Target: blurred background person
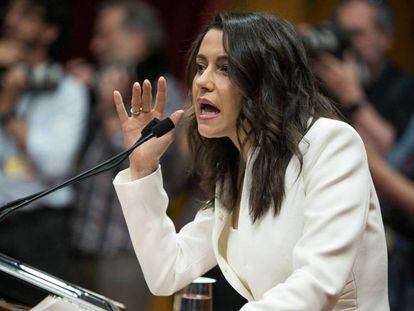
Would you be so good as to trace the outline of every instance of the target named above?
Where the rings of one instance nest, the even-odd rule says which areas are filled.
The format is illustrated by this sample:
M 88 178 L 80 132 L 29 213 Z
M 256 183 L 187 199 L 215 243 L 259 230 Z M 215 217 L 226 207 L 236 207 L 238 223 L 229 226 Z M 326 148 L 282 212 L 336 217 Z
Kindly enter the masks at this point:
M 63 1 L 43 0 L 12 0 L 5 8 L 1 30 L 0 49 L 1 84 L 0 91 L 0 205 L 23 196 L 37 192 L 56 184 L 74 173 L 74 164 L 85 127 L 87 112 L 87 92 L 81 84 L 66 75 L 55 57 L 66 29 L 67 11 Z M 69 244 L 67 226 L 67 216 L 73 203 L 74 193 L 71 188 L 65 188 L 40 200 L 2 222 L 0 226 L 0 252 L 53 274 L 64 278 L 68 276 L 71 266 L 69 259 Z
M 381 195 L 383 213 L 387 222 L 393 230 L 393 236 L 392 245 L 390 242 L 389 253 L 390 257 L 389 261 L 390 305 L 392 310 L 414 310 L 414 264 L 413 260 L 414 256 L 414 118 L 413 116 L 407 128 L 401 137 L 396 143 L 386 158 L 382 157 L 374 150 L 368 149 L 369 162 L 374 182 Z
M 147 79 L 155 86 L 158 78 L 162 75 L 167 79 L 169 87 L 168 92 L 168 101 L 171 106 L 170 110 L 177 109 L 183 105 L 184 100 L 180 82 L 166 70 L 163 57 L 163 51 L 165 39 L 165 35 L 162 24 L 155 10 L 146 3 L 139 1 L 105 1 L 101 5 L 95 20 L 94 30 L 90 45 L 90 49 L 97 62 L 97 68 L 81 59 L 70 61 L 68 67 L 70 72 L 86 85 L 94 88 L 98 84 L 101 76 L 116 75 L 127 75 L 134 81 L 142 82 Z M 181 184 L 176 180 L 179 176 L 166 172 L 167 183 L 167 191 L 174 192 L 174 187 Z M 96 114 L 94 112 L 96 101 L 93 100 L 89 135 L 93 133 Z M 108 91 L 112 92 L 115 88 L 108 85 Z M 166 171 L 175 169 L 173 167 L 168 167 Z M 155 87 L 152 94 L 155 95 Z M 182 159 L 181 164 L 186 162 Z M 174 162 L 180 160 L 176 158 Z
M 134 81 L 142 82 L 147 78 L 154 87 L 154 95 L 156 90 L 157 80 L 162 74 L 168 80 L 168 99 L 170 112 L 180 108 L 184 103 L 179 82 L 170 74 L 166 72 L 162 56 L 165 36 L 163 28 L 156 11 L 147 4 L 139 2 L 123 1 L 107 1 L 102 4 L 97 15 L 90 47 L 97 62 L 96 67 L 81 60 L 72 61 L 69 65 L 70 72 L 91 89 L 93 99 L 88 136 L 80 166 L 84 170 L 100 163 L 123 150 L 123 138 L 113 103 L 113 93 L 115 89 L 122 90 L 130 95 L 130 87 Z M 142 275 L 136 272 L 140 267 L 134 254 L 121 208 L 112 186 L 112 180 L 118 169 L 111 170 L 78 185 L 78 198 L 73 219 L 73 247 L 78 265 L 79 278 L 76 283 L 89 289 L 123 302 L 130 310 L 143 310 L 148 304 L 151 296 Z M 166 168 L 165 175 L 167 188 L 173 200 L 185 189 L 187 178 L 182 169 L 185 165 L 185 157 L 177 142 L 171 151 L 162 161 Z
M 412 76 L 395 66 L 388 56 L 394 40 L 394 20 L 392 11 L 385 1 L 354 0 L 343 0 L 338 2 L 335 12 L 335 21 L 349 38 L 349 46 L 340 58 L 328 53 L 323 52 L 316 56 L 313 65 L 314 69 L 328 92 L 335 98 L 346 115 L 362 137 L 368 149 L 371 171 L 382 202 L 382 211 L 385 223 L 391 228 L 388 235 L 389 259 L 389 283 L 390 305 L 392 310 L 414 310 L 414 265 L 412 260 L 414 253 L 413 226 L 413 214 L 414 204 L 412 200 L 414 188 L 409 178 L 413 178 L 412 162 L 414 161 L 414 122 L 410 123 L 414 110 L 414 80 Z
M 160 15 L 166 31 L 163 42 L 168 58 L 164 58 L 168 67 L 161 66 L 161 74 L 165 73 L 167 68 L 179 77 L 183 71 L 184 53 L 205 19 L 215 15 L 215 11 L 229 9 L 235 9 L 243 11 L 267 11 L 284 17 L 293 22 L 308 22 L 316 25 L 330 17 L 334 8 L 337 13 L 334 18 L 338 21 L 339 13 L 342 9 L 354 7 L 354 15 L 355 6 L 365 7 L 365 13 L 371 12 L 367 15 L 359 15 L 358 22 L 365 22 L 365 26 L 369 26 L 370 39 L 362 40 L 371 44 L 380 37 L 387 33 L 386 51 L 393 45 L 391 53 L 382 52 L 384 45 L 380 44 L 379 48 L 372 51 L 379 51 L 388 67 L 396 67 L 394 61 L 404 68 L 414 72 L 414 61 L 413 54 L 414 44 L 412 37 L 414 19 L 411 13 L 414 9 L 414 2 L 405 0 L 373 1 L 303 0 L 291 1 L 243 0 L 233 0 L 224 2 L 216 0 L 199 0 L 190 2 L 186 0 L 177 0 L 173 2 L 166 2 L 162 0 L 151 0 L 150 4 L 155 7 Z M 371 136 L 375 137 L 372 144 L 373 148 L 369 148 L 370 158 L 375 159 L 370 163 L 374 180 L 377 186 L 378 192 L 382 194 L 383 201 L 390 202 L 394 211 L 401 209 L 401 215 L 393 213 L 390 221 L 395 223 L 394 228 L 398 229 L 403 228 L 400 232 L 403 236 L 411 237 L 408 230 L 413 227 L 409 225 L 410 209 L 401 208 L 406 205 L 398 205 L 402 203 L 410 206 L 411 202 L 403 199 L 413 195 L 409 187 L 412 183 L 412 176 L 408 172 L 412 162 L 408 150 L 412 150 L 409 143 L 402 144 L 409 141 L 408 127 L 404 130 L 410 117 L 410 112 L 405 113 L 414 105 L 407 102 L 411 96 L 406 92 L 411 88 L 403 85 L 410 80 L 409 75 L 398 69 L 398 71 L 406 82 L 401 82 L 400 86 L 393 82 L 381 84 L 376 88 L 380 94 L 375 97 L 388 104 L 385 113 L 377 106 L 377 101 L 370 97 L 368 90 L 382 80 L 388 81 L 396 79 L 399 75 L 389 77 L 385 79 L 380 78 L 383 74 L 370 76 L 365 74 L 361 76 L 369 79 L 363 79 L 364 83 L 355 79 L 340 79 L 341 75 L 347 72 L 352 76 L 356 66 L 346 66 L 346 63 L 355 63 L 359 66 L 362 62 L 360 56 L 354 51 L 352 56 L 341 59 L 326 59 L 326 71 L 335 71 L 332 75 L 331 84 L 344 85 L 353 85 L 345 82 L 351 80 L 357 81 L 359 85 L 363 90 L 367 105 L 357 105 L 348 112 L 349 119 L 358 129 L 363 136 L 362 127 L 370 127 L 372 130 L 366 130 Z M 59 49 L 60 53 L 56 53 L 56 49 L 52 48 L 49 53 L 48 59 L 57 56 L 59 60 L 69 59 L 75 57 L 81 57 L 85 59 L 91 59 L 91 53 L 96 61 L 96 67 L 83 60 L 69 63 L 69 68 L 74 72 L 79 71 L 77 77 L 91 87 L 94 97 L 99 97 L 97 90 L 108 81 L 117 85 L 114 81 L 130 79 L 135 81 L 134 70 L 128 69 L 119 61 L 115 62 L 111 61 L 106 65 L 98 59 L 98 54 L 92 51 L 96 49 L 91 47 L 91 37 L 95 37 L 98 32 L 97 22 L 94 18 L 97 12 L 95 7 L 103 7 L 97 11 L 99 16 L 106 5 L 103 0 L 92 0 L 88 1 L 78 0 L 72 0 L 67 4 L 77 13 L 72 15 L 72 20 L 76 22 L 71 25 L 69 38 L 71 44 L 66 44 L 64 49 Z M 2 76 L 6 69 L 14 66 L 14 64 L 21 63 L 25 52 L 20 48 L 22 44 L 7 35 L 3 26 L 0 43 L 0 65 Z M 87 168 L 96 164 L 92 158 L 85 155 L 86 149 L 94 149 L 94 147 L 87 148 L 93 140 L 93 133 L 103 132 L 108 136 L 100 123 L 112 123 L 99 120 L 101 116 L 98 100 L 94 99 L 93 112 L 89 115 L 94 121 L 89 123 L 87 143 L 83 143 L 82 152 L 84 159 L 89 158 L 89 163 L 82 161 L 80 167 Z M 377 12 L 381 12 L 383 3 L 389 3 L 395 11 L 395 23 L 393 18 L 390 27 L 378 27 L 379 23 L 370 23 L 378 17 Z M 215 302 L 219 302 L 223 310 L 238 309 L 232 302 L 225 304 L 231 300 L 228 293 L 223 291 L 221 287 L 227 284 L 223 279 L 214 285 L 215 291 Z M 179 227 L 181 223 L 186 223 L 196 211 L 197 203 L 194 208 L 170 209 Z M 189 194 L 193 195 L 193 191 L 189 193 L 178 191 L 177 200 L 181 206 L 188 201 Z M 0 20 L 7 14 L 10 0 L 0 1 Z M 2 110 L 0 132 L 5 131 L 4 121 L 11 120 L 14 113 L 10 115 Z M 171 310 L 169 303 L 162 305 L 152 305 L 152 310 Z M 2 139 L 0 146 L 0 154 L 4 154 L 4 150 L 11 150 L 8 144 L 4 144 Z M 37 128 L 48 132 L 50 121 L 44 123 Z M 58 17 L 48 16 L 59 24 L 67 18 L 61 18 L 59 12 Z M 391 91 L 390 99 L 386 99 L 384 94 L 388 92 L 389 87 L 394 88 L 395 84 L 395 94 Z M 407 269 L 403 267 L 400 276 L 411 276 Z M 4 156 L 0 156 L 0 170 L 4 171 Z M 362 35 L 368 32 L 355 32 L 356 38 L 368 38 Z M 14 165 L 7 165 L 8 169 L 21 166 L 16 166 L 12 163 L 22 163 L 18 161 L 6 161 Z M 71 105 L 66 105 L 54 113 L 67 111 Z M 60 40 L 51 45 L 51 47 L 57 46 L 62 47 L 61 43 L 67 40 Z M 404 107 L 408 106 L 407 110 L 397 110 L 402 100 Z M 129 43 L 124 40 L 120 43 L 122 47 L 114 46 L 118 50 Z M 120 282 L 125 276 L 120 274 L 113 278 Z M 55 2 L 60 6 L 65 5 L 64 1 L 55 0 L 50 3 Z M 406 181 L 405 188 L 394 180 Z M 5 191 L 2 183 L 0 187 L 1 197 Z M 67 131 L 65 135 L 71 136 L 78 134 Z M 392 178 L 383 172 L 397 176 L 397 180 Z M 20 189 L 26 187 L 26 180 L 20 185 Z M 17 216 L 24 213 L 22 212 L 10 217 L 10 221 Z M 405 262 L 409 265 L 409 260 L 410 256 L 405 256 Z M 53 161 L 54 166 L 66 164 Z M 29 93 L 29 89 L 24 89 L 23 94 Z M 163 53 L 159 53 L 158 57 L 162 60 Z M 392 149 L 388 159 L 385 155 Z M 145 73 L 139 80 L 147 78 Z M 93 240 L 93 234 L 86 234 Z M 167 106 L 172 108 L 172 100 Z M 11 235 L 6 236 L 2 234 L 5 238 L 9 239 Z M 393 256 L 394 259 L 404 257 L 398 256 Z M 410 291 L 403 290 L 402 295 Z M 55 243 L 46 243 L 44 245 L 52 245 Z M 340 102 L 341 106 L 346 109 L 344 104 Z M 98 147 L 97 155 L 101 155 Z M 215 309 L 219 310 L 219 306 L 215 305 Z M 352 69 L 345 72 L 344 68 Z M 39 3 L 43 1 L 28 1 Z M 28 25 L 26 17 L 24 24 Z M 390 262 L 390 267 L 396 266 Z M 401 284 L 403 289 L 408 287 Z M 388 58 L 389 53 L 393 61 Z M 361 72 L 368 73 L 366 69 Z M 96 27 L 91 26 L 95 22 Z M 106 128 L 112 128 L 108 124 Z M 368 142 L 366 134 L 364 138 Z M 168 74 L 166 78 L 170 81 Z M 54 180 L 49 182 L 55 184 Z M 373 38 L 371 34 L 376 34 Z M 348 92 L 352 94 L 358 92 Z M 395 144 L 395 148 L 390 147 Z M 111 178 L 109 173 L 107 178 Z M 385 177 L 380 180 L 380 176 Z M 2 182 L 5 177 L 1 177 Z M 174 185 L 174 181 L 169 184 Z M 98 228 L 95 232 L 100 232 Z M 77 106 L 76 102 L 73 109 Z M 388 9 L 387 5 L 383 6 Z M 0 94 L 4 88 L 2 87 Z
M 390 153 L 388 160 L 384 158 L 367 145 L 367 149 L 371 171 L 378 191 L 381 195 L 381 199 L 401 211 L 393 217 L 401 217 L 405 219 L 400 221 L 401 226 L 398 230 L 408 237 L 414 238 L 414 155 L 414 119 L 412 119 L 409 126 L 406 131 Z
M 377 190 L 380 195 L 383 213 L 388 223 L 393 230 L 389 243 L 389 286 L 390 304 L 391 310 L 414 310 L 414 266 L 413 262 L 414 254 L 414 117 L 405 132 L 395 145 L 386 159 L 367 143 L 366 144 L 368 157 L 372 176 Z
M 385 1 L 355 0 L 343 0 L 338 2 L 335 12 L 335 22 L 349 37 L 349 47 L 345 51 L 342 59 L 328 53 L 320 53 L 314 62 L 314 68 L 329 93 L 334 96 L 362 137 L 371 143 L 373 147 L 383 155 L 390 151 L 396 139 L 400 137 L 407 126 L 414 109 L 414 81 L 412 76 L 396 67 L 387 55 L 391 48 L 394 40 L 394 20 L 392 11 Z

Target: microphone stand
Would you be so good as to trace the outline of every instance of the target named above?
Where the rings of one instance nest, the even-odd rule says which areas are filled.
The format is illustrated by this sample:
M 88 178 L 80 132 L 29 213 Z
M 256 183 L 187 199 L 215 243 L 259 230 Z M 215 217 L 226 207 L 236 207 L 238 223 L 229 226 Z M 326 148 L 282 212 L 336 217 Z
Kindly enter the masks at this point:
M 160 137 L 173 129 L 174 124 L 169 117 L 161 121 L 154 119 L 145 126 L 141 133 L 141 136 L 133 146 L 98 165 L 86 171 L 81 173 L 58 185 L 10 202 L 0 207 L 0 222 L 4 220 L 7 216 L 25 206 L 45 196 L 62 188 L 76 183 L 82 180 L 109 170 L 119 165 L 139 146 L 145 142 L 155 137 Z

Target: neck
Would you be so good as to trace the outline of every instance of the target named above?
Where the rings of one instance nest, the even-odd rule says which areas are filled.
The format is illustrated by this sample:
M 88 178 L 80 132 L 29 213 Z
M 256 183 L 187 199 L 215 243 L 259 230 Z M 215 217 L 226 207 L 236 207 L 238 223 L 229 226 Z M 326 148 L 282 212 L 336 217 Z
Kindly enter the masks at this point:
M 229 136 L 233 143 L 239 151 L 244 162 L 246 163 L 247 161 L 248 153 L 253 144 L 253 137 L 251 134 L 251 127 L 248 121 L 246 119 L 242 121 L 242 125 L 237 134 L 237 130 L 236 130 L 233 135 Z
M 248 142 L 243 146 L 243 150 L 241 151 L 241 155 L 244 162 L 245 163 L 247 163 L 248 155 L 249 152 L 252 145 L 250 142 Z
M 245 135 L 244 133 L 239 135 L 240 141 L 239 140 L 237 137 L 230 137 L 233 143 L 239 151 L 242 159 L 245 163 L 247 162 L 248 154 L 253 144 L 252 139 L 252 137 L 246 140 L 246 133 Z M 241 146 L 240 142 L 244 143 Z
M 370 80 L 373 81 L 377 79 L 379 77 L 383 70 L 386 65 L 386 61 L 382 61 L 376 64 L 369 64 L 368 66 L 370 74 Z

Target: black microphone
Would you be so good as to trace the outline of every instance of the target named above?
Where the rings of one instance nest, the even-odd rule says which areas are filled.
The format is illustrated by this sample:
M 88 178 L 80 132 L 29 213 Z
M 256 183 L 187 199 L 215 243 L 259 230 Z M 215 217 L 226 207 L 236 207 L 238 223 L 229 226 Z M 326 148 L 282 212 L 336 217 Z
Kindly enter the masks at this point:
M 136 148 L 145 142 L 155 137 L 160 137 L 172 130 L 175 126 L 171 119 L 167 118 L 161 121 L 155 118 L 147 124 L 141 132 L 141 136 L 133 146 L 111 158 L 96 166 L 71 178 L 68 180 L 58 185 L 30 195 L 12 201 L 0 207 L 0 222 L 5 219 L 8 215 L 29 204 L 45 196 L 62 188 L 76 183 L 82 180 L 96 175 L 109 170 L 120 165 Z
M 162 136 L 164 135 L 173 129 L 175 126 L 173 122 L 170 118 L 167 118 L 162 121 L 156 124 L 152 127 L 152 131 L 157 138 Z
M 143 129 L 141 132 L 141 136 L 146 136 L 150 134 L 152 130 L 153 127 L 160 122 L 160 120 L 156 118 L 155 118 L 149 122 Z

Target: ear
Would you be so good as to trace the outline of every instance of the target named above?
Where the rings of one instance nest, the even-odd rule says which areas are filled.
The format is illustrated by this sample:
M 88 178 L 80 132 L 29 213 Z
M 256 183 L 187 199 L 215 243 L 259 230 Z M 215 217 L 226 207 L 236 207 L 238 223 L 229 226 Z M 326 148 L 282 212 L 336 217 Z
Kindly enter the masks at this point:
M 59 35 L 60 31 L 58 26 L 52 25 L 48 25 L 47 27 L 46 25 L 44 32 L 42 36 L 42 40 L 45 44 L 49 45 L 55 42 L 57 39 Z

